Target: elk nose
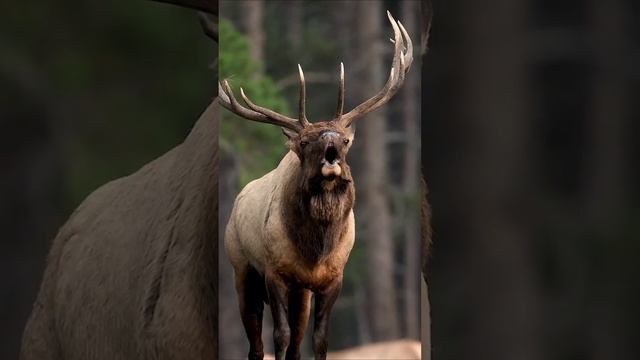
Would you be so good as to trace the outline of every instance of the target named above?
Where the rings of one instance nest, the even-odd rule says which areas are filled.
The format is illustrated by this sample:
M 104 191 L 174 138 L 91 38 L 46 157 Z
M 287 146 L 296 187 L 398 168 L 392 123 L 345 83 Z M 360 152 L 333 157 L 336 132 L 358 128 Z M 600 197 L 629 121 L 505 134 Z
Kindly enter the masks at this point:
M 328 143 L 332 144 L 339 136 L 336 132 L 326 132 L 321 135 L 321 139 L 327 143 Z

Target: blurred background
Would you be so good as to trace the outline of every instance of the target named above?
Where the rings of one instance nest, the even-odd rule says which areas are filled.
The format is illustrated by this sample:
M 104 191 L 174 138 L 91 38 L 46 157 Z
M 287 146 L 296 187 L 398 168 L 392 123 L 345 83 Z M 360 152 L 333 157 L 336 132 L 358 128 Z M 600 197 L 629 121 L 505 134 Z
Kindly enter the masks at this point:
M 307 97 L 307 115 L 312 122 L 331 119 L 336 110 L 339 67 L 341 60 L 345 67 L 345 111 L 350 110 L 382 89 L 391 68 L 393 31 L 386 16 L 387 9 L 405 25 L 415 44 L 415 62 L 402 89 L 390 103 L 358 121 L 355 140 L 349 156 L 356 187 L 356 242 L 345 271 L 344 286 L 332 313 L 329 345 L 331 350 L 394 339 L 419 339 L 420 264 L 419 245 L 419 180 L 420 128 L 420 15 L 418 1 L 221 1 L 220 16 L 219 78 L 228 78 L 239 99 L 239 86 L 257 104 L 296 118 L 299 91 L 297 65 L 301 64 L 305 74 Z M 286 152 L 285 137 L 277 126 L 252 122 L 235 116 L 225 110 L 221 118 L 220 159 L 220 249 L 224 249 L 223 234 L 235 197 L 244 185 L 274 169 Z M 232 270 L 225 252 L 220 251 L 220 358 L 237 359 L 246 357 L 248 345 L 239 314 Z M 273 352 L 271 320 L 266 320 L 263 332 L 266 351 Z M 309 342 L 313 321 L 303 347 L 303 356 L 307 358 L 312 354 Z M 264 319 L 270 318 L 268 307 Z
M 0 223 L 3 231 L 0 248 L 0 359 L 16 359 L 23 329 L 35 299 L 45 264 L 45 257 L 58 229 L 86 196 L 102 184 L 131 173 L 181 142 L 215 94 L 215 72 L 210 67 L 217 52 L 210 39 L 203 35 L 196 14 L 192 11 L 149 1 L 126 1 L 110 3 L 94 0 L 73 0 L 62 2 L 1 2 L 0 9 L 4 19 L 0 24 L 0 185 Z
M 433 209 L 434 247 L 430 262 L 430 287 L 434 359 L 640 359 L 638 335 L 640 292 L 640 179 L 638 131 L 640 127 L 640 75 L 637 66 L 640 62 L 640 2 L 632 0 L 588 1 L 508 0 L 475 1 L 465 0 L 434 1 L 434 24 L 422 80 L 423 95 L 422 156 Z

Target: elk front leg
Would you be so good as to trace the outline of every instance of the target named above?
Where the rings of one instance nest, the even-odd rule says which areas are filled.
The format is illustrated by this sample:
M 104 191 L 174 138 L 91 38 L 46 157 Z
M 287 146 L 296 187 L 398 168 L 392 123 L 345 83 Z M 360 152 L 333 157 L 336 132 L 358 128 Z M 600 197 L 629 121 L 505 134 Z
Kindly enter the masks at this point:
M 313 338 L 313 345 L 315 357 L 316 360 L 325 360 L 327 356 L 329 317 L 333 306 L 340 292 L 342 284 L 342 279 L 336 281 L 324 290 L 315 293 L 315 320 Z
M 242 271 L 236 273 L 236 287 L 238 295 L 242 321 L 249 341 L 250 347 L 248 358 L 250 360 L 262 360 L 264 357 L 262 337 L 261 338 L 264 303 L 263 302 L 265 294 L 263 278 L 255 269 L 249 266 Z
M 268 297 L 274 323 L 274 329 L 273 334 L 275 349 L 276 360 L 285 360 L 285 355 L 290 342 L 291 333 L 288 321 L 288 294 L 289 290 L 287 285 L 280 275 L 275 272 L 267 270 L 265 279 Z
M 311 291 L 303 288 L 296 288 L 294 289 L 290 289 L 288 298 L 289 304 L 288 310 L 289 324 L 291 331 L 291 342 L 287 350 L 286 355 L 286 360 L 300 360 L 301 356 L 300 351 L 300 346 L 304 337 L 304 333 L 308 323 L 310 312 Z

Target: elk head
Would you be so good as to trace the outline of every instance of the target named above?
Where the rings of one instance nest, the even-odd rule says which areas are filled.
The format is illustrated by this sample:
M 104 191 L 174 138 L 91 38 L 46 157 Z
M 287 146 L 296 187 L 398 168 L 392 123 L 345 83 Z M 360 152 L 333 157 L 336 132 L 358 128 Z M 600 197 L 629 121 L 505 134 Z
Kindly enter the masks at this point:
M 312 123 L 307 119 L 305 111 L 305 82 L 302 67 L 298 65 L 300 85 L 299 108 L 298 118 L 294 119 L 257 105 L 250 100 L 240 87 L 240 93 L 248 108 L 238 103 L 226 79 L 219 84 L 219 96 L 221 105 L 242 117 L 251 120 L 280 126 L 289 140 L 288 147 L 297 154 L 307 180 L 322 184 L 322 188 L 331 188 L 334 181 L 340 179 L 351 182 L 349 167 L 346 162 L 346 157 L 354 138 L 354 121 L 388 102 L 398 90 L 402 84 L 413 60 L 413 48 L 411 40 L 403 25 L 395 20 L 387 10 L 387 15 L 394 31 L 394 55 L 388 80 L 382 90 L 372 97 L 345 114 L 343 113 L 344 101 L 344 64 L 340 64 L 338 103 L 335 115 L 332 120 Z

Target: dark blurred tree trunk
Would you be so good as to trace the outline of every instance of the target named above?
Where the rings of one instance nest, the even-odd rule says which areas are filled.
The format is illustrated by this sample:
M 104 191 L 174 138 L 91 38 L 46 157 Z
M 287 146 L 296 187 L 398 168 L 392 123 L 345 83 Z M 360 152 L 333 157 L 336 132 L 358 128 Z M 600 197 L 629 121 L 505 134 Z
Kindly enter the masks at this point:
M 250 44 L 250 51 L 252 56 L 258 63 L 263 64 L 264 60 L 264 53 L 265 31 L 263 22 L 264 16 L 264 2 L 261 0 L 252 0 L 250 1 L 244 1 L 242 8 L 244 26 L 246 29 Z
M 386 132 L 386 110 L 382 108 L 361 119 L 357 128 L 358 136 L 363 145 L 363 176 L 359 177 L 358 194 L 359 205 L 357 211 L 361 224 L 362 234 L 358 238 L 366 242 L 368 271 L 367 275 L 369 310 L 373 340 L 377 341 L 397 338 L 400 334 L 398 309 L 396 303 L 396 290 L 394 276 L 394 250 L 389 210 L 387 165 Z M 359 21 L 356 29 L 360 51 L 360 60 L 365 62 L 358 85 L 354 85 L 354 91 L 360 99 L 367 99 L 382 88 L 388 71 L 384 67 L 384 56 L 387 38 L 382 30 L 382 22 L 385 16 L 379 1 L 358 2 Z
M 461 30 L 463 49 L 458 88 L 460 92 L 457 103 L 459 120 L 466 128 L 462 141 L 467 146 L 464 157 L 458 165 L 463 173 L 469 174 L 462 181 L 458 204 L 459 222 L 466 246 L 464 257 L 460 259 L 467 293 L 460 295 L 468 297 L 473 305 L 468 311 L 465 323 L 469 330 L 466 338 L 462 339 L 463 358 L 488 359 L 542 359 L 537 327 L 538 311 L 538 297 L 532 256 L 530 230 L 526 226 L 532 200 L 529 196 L 530 178 L 526 173 L 526 164 L 531 161 L 529 151 L 530 102 L 525 46 L 527 15 L 530 3 L 526 0 L 495 0 L 488 6 L 485 2 L 463 1 L 457 8 L 465 25 Z
M 288 17 L 287 22 L 289 30 L 288 29 L 289 44 L 293 47 L 294 53 L 298 53 L 302 44 L 303 40 L 303 29 L 304 13 L 303 9 L 304 1 L 292 1 L 287 3 L 287 15 Z
M 421 267 L 423 282 L 421 282 L 420 311 L 421 327 L 421 354 L 423 360 L 431 360 L 431 313 L 429 295 L 429 288 L 427 280 L 427 267 L 430 254 L 430 248 L 432 240 L 431 217 L 431 211 L 428 199 L 428 189 L 424 172 L 426 156 L 421 156 L 421 178 L 420 199 L 421 203 L 420 216 L 420 241 Z M 422 0 L 419 5 L 420 11 L 420 33 L 421 44 L 420 48 L 421 66 L 421 78 L 423 82 L 426 77 L 426 73 L 425 62 L 429 47 L 428 43 L 433 17 L 433 8 L 431 0 Z M 420 134 L 423 135 L 422 118 L 422 112 L 420 115 Z M 420 93 L 423 93 L 421 83 Z M 421 142 L 421 151 L 424 146 Z M 420 142 L 424 137 L 422 135 Z
M 618 239 L 622 237 L 625 221 L 624 215 L 630 190 L 627 180 L 630 164 L 625 156 L 628 152 L 631 139 L 629 130 L 630 111 L 629 52 L 632 46 L 629 36 L 632 12 L 628 1 L 618 0 L 604 2 L 592 0 L 589 7 L 589 16 L 592 35 L 595 71 L 592 86 L 590 108 L 587 112 L 587 149 L 585 198 L 588 220 L 593 232 L 592 235 L 598 242 L 597 248 L 608 248 Z M 623 304 L 624 292 L 611 277 L 615 275 L 608 272 L 602 280 L 591 279 L 590 283 L 598 282 L 599 291 L 589 293 L 592 311 L 589 343 L 593 359 L 617 359 L 628 358 L 630 354 L 623 331 L 622 321 L 626 316 L 620 309 Z
M 3 145 L 2 168 L 2 186 L 0 190 L 0 223 L 2 227 L 4 240 L 0 244 L 0 253 L 9 255 L 0 264 L 0 270 L 3 275 L 3 286 L 0 292 L 0 317 L 2 324 L 0 328 L 0 358 L 6 359 L 17 358 L 23 329 L 37 293 L 45 261 L 46 250 L 55 234 L 65 190 L 65 182 L 55 127 L 63 126 L 41 108 L 29 108 L 39 101 L 33 101 L 29 104 L 22 104 L 22 97 L 16 97 L 13 107 L 5 107 L 17 112 L 11 113 L 2 112 L 2 127 L 8 130 L 0 136 Z
M 404 250 L 405 267 L 404 272 L 404 314 L 405 336 L 414 339 L 419 339 L 420 325 L 419 307 L 420 293 L 420 274 L 419 211 L 419 204 L 420 192 L 417 185 L 419 173 L 420 127 L 420 105 L 417 99 L 420 93 L 420 86 L 419 82 L 420 74 L 418 61 L 406 78 L 403 91 L 402 106 L 405 138 L 402 191 L 406 199 L 418 199 L 418 201 L 409 201 L 405 207 L 404 227 L 403 231 L 405 239 Z M 418 2 L 412 1 L 404 1 L 402 5 L 401 19 L 403 24 L 411 36 L 417 39 L 418 29 L 416 19 L 418 12 Z
M 431 322 L 429 308 L 430 310 L 428 286 L 425 282 L 421 282 L 421 311 L 420 316 L 421 322 L 420 326 L 421 328 L 421 337 L 422 353 L 421 360 L 431 360 Z
M 0 225 L 3 230 L 4 241 L 0 242 L 0 254 L 8 254 L 0 263 L 0 272 L 4 274 L 2 291 L 0 289 L 0 338 L 0 359 L 17 358 L 23 330 L 38 290 L 44 267 L 46 252 L 61 220 L 59 215 L 69 204 L 63 204 L 67 184 L 65 180 L 65 141 L 69 141 L 67 136 L 69 112 L 64 111 L 66 103 L 60 104 L 62 96 L 51 97 L 50 78 L 25 54 L 9 44 L 0 45 L 0 126 L 3 130 L 0 134 L 2 174 L 2 186 L 0 190 Z
M 594 41 L 595 71 L 590 109 L 587 113 L 589 117 L 588 146 L 588 167 L 586 193 L 586 199 L 590 218 L 599 227 L 600 235 L 605 235 L 617 227 L 628 190 L 627 178 L 625 152 L 629 140 L 627 122 L 629 115 L 628 55 L 631 44 L 627 36 L 628 25 L 631 12 L 624 0 L 615 0 L 604 3 L 597 1 L 591 1 L 590 12 L 591 27 Z

